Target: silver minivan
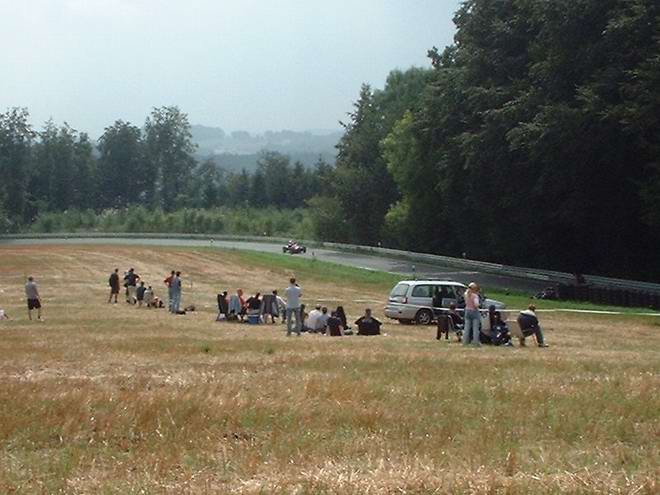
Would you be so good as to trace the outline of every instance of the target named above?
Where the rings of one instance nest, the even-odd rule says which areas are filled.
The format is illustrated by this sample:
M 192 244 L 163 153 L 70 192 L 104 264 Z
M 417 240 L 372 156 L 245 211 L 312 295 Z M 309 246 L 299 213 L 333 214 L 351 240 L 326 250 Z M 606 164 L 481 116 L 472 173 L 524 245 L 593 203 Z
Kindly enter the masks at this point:
M 441 307 L 447 309 L 453 303 L 458 308 L 464 308 L 464 294 L 467 287 L 459 282 L 444 280 L 406 280 L 398 283 L 390 293 L 388 303 L 384 310 L 386 316 L 397 320 L 401 323 L 407 323 L 430 324 L 434 319 L 433 300 L 437 293 L 442 302 Z M 506 307 L 503 303 L 490 299 L 482 298 L 481 307 L 485 309 L 492 305 L 498 310 L 502 310 Z M 487 319 L 487 312 L 482 312 L 482 319 Z

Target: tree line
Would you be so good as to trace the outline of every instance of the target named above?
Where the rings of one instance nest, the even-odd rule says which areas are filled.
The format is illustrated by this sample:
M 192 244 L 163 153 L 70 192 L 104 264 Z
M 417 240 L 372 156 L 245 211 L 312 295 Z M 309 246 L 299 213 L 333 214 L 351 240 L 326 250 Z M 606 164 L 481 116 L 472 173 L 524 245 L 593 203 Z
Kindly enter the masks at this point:
M 182 209 L 210 209 L 222 206 L 263 208 L 270 207 L 295 209 L 303 207 L 306 200 L 321 192 L 324 183 L 332 172 L 332 167 L 321 159 L 311 169 L 298 162 L 292 164 L 289 157 L 275 152 L 262 152 L 256 172 L 226 172 L 211 159 L 199 163 L 194 156 L 195 146 L 192 139 L 187 115 L 174 106 L 153 109 L 142 127 L 120 120 L 107 127 L 97 143 L 92 142 L 86 133 L 77 131 L 66 124 L 58 126 L 51 120 L 38 132 L 31 127 L 27 109 L 15 108 L 0 114 L 0 214 L 2 231 L 14 231 L 34 223 L 46 214 L 71 210 L 102 210 L 142 207 L 167 213 Z
M 430 49 L 431 70 L 393 71 L 383 90 L 362 89 L 339 146 L 335 187 L 313 203 L 317 220 L 326 224 L 325 233 L 334 240 L 386 245 L 513 264 L 544 267 L 576 272 L 656 279 L 660 274 L 660 258 L 653 255 L 660 246 L 660 4 L 655 0 L 472 0 L 464 1 L 454 18 L 457 29 L 454 44 L 443 50 Z

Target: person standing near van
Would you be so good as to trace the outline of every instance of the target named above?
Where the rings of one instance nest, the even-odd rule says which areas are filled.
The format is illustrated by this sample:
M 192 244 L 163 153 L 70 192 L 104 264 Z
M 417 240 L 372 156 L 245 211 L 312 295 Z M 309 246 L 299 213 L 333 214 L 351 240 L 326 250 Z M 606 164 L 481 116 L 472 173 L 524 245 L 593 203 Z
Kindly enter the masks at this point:
M 26 283 L 25 288 L 25 292 L 27 301 L 28 313 L 29 320 L 32 320 L 32 310 L 35 309 L 37 310 L 37 319 L 42 321 L 41 312 L 41 302 L 39 293 L 37 285 L 32 276 L 29 276 Z
M 300 298 L 302 295 L 302 290 L 296 283 L 296 279 L 291 277 L 289 286 L 285 291 L 287 302 L 286 309 L 287 331 L 287 336 L 291 335 L 293 329 L 299 337 L 300 336 L 302 327 L 301 314 L 301 307 Z M 295 316 L 295 328 L 293 325 L 293 316 Z
M 481 320 L 479 308 L 480 302 L 479 293 L 480 287 L 475 283 L 473 282 L 468 285 L 468 288 L 464 295 L 465 301 L 465 309 L 464 326 L 462 340 L 463 345 L 469 345 L 471 340 L 473 345 L 480 346 L 480 334 Z

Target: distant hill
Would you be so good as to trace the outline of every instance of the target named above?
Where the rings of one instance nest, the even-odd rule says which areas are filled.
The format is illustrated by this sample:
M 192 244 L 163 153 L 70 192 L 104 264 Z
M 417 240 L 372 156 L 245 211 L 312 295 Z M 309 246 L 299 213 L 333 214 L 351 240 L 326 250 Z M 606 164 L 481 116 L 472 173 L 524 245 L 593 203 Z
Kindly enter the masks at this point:
M 341 130 L 317 130 L 301 132 L 284 130 L 280 131 L 268 131 L 262 134 L 251 134 L 246 131 L 236 131 L 229 133 L 220 128 L 197 125 L 192 125 L 191 130 L 194 142 L 198 145 L 197 155 L 199 159 L 213 158 L 219 165 L 228 170 L 255 169 L 259 153 L 263 151 L 276 151 L 290 156 L 292 162 L 299 161 L 308 166 L 313 166 L 320 157 L 334 165 L 336 154 L 336 145 L 342 135 Z

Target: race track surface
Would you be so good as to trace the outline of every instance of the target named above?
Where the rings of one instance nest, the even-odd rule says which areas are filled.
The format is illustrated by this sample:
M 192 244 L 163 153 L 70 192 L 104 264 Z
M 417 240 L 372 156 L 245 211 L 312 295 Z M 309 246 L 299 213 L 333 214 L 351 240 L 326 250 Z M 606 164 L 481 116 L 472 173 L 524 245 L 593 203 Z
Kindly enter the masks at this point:
M 486 288 L 493 288 L 533 294 L 544 288 L 549 283 L 504 275 L 491 274 L 475 271 L 458 271 L 454 268 L 438 264 L 416 263 L 391 257 L 358 254 L 324 248 L 314 249 L 309 248 L 307 254 L 287 255 L 308 258 L 314 257 L 320 260 L 355 267 L 401 274 L 401 279 L 414 278 L 426 278 L 449 279 L 464 283 L 474 281 Z M 64 244 L 143 245 L 195 247 L 212 247 L 220 249 L 233 249 L 282 254 L 282 244 L 242 241 L 181 239 L 117 238 L 58 238 L 56 239 L 0 239 L 0 245 L 60 245 Z

